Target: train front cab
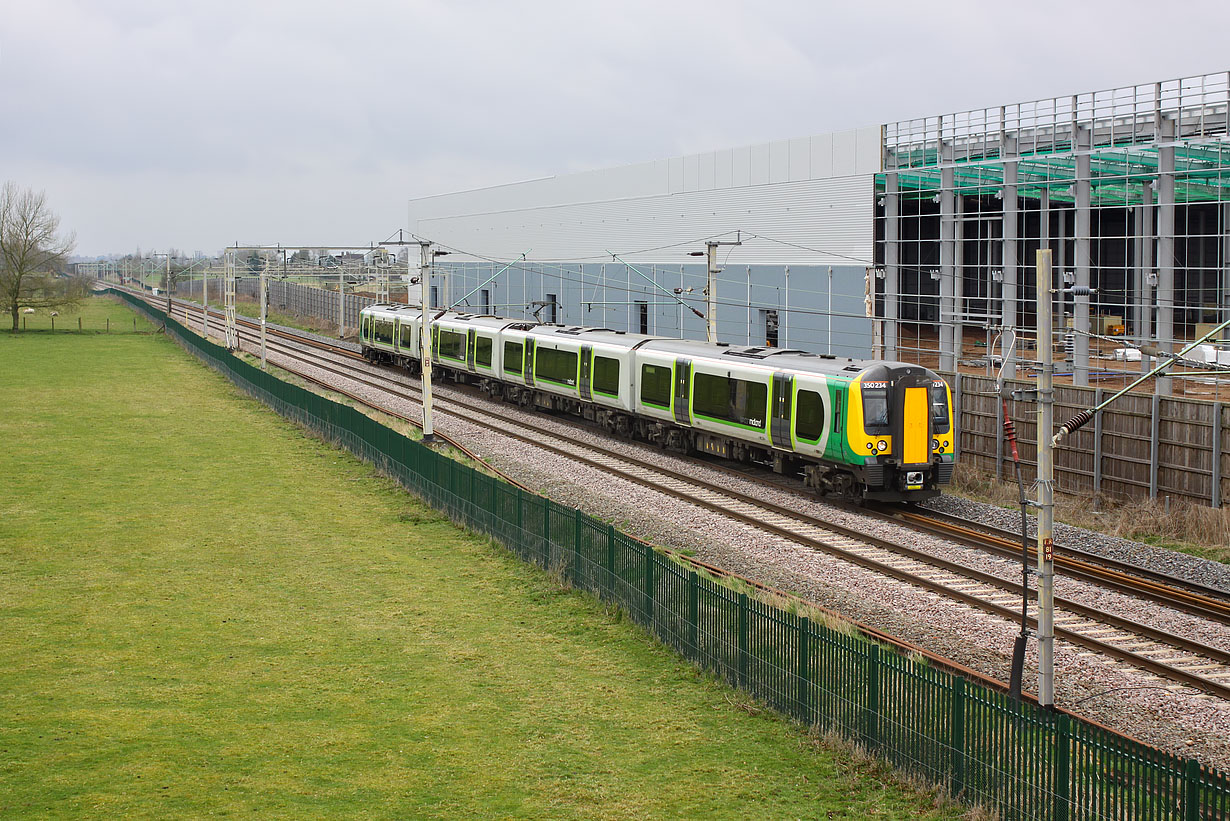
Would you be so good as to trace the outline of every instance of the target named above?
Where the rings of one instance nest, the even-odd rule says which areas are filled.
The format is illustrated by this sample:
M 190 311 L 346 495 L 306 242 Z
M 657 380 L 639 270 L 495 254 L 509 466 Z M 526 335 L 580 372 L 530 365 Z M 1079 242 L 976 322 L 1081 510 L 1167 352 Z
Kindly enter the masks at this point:
M 862 459 L 861 478 L 865 489 L 864 498 L 884 501 L 918 501 L 939 495 L 942 485 L 950 483 L 954 462 L 950 392 L 947 385 L 936 373 L 920 366 L 901 363 L 884 363 L 865 369 L 849 387 L 848 443 L 854 454 Z

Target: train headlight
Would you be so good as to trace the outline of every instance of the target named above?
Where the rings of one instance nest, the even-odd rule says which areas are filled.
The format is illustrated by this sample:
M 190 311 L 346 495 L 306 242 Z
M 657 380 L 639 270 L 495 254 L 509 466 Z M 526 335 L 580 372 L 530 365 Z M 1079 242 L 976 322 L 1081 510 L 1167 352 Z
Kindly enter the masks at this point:
M 887 449 L 888 445 L 885 440 L 879 440 L 876 444 L 876 448 L 878 452 L 883 452 Z
M 944 440 L 943 445 L 946 449 L 949 445 L 950 444 L 948 440 Z
M 933 450 L 939 450 L 940 448 L 940 441 L 937 439 L 933 439 Z
M 874 447 L 873 443 L 869 442 L 868 442 L 866 446 L 869 450 L 873 450 L 875 448 Z

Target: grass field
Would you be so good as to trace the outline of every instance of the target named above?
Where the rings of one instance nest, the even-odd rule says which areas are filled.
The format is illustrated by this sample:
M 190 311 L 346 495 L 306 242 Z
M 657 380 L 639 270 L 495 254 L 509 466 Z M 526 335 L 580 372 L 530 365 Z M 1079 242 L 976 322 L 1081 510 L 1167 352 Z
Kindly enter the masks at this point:
M 875 764 L 853 762 L 687 666 L 614 613 L 443 520 L 366 466 L 302 433 L 242 395 L 162 336 L 0 334 L 0 468 L 4 490 L 0 497 L 0 817 L 232 817 L 567 818 L 952 818 L 960 811 L 897 785 Z M 114 311 L 100 300 L 86 311 Z
M 139 316 L 116 300 L 101 298 L 91 298 L 83 301 L 78 310 L 68 309 L 59 309 L 59 316 L 51 318 L 49 310 L 40 310 L 32 314 L 19 314 L 20 333 L 50 333 L 54 327 L 54 332 L 76 333 L 80 324 L 82 331 L 88 333 L 108 333 L 117 334 L 139 332 L 150 332 L 154 329 L 144 317 Z M 0 318 L 0 332 L 11 332 L 11 316 L 5 315 Z

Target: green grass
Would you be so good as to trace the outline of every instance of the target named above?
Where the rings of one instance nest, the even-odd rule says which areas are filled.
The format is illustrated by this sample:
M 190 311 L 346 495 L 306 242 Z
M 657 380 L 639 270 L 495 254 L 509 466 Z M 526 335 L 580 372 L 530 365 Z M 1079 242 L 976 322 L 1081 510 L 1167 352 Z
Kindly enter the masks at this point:
M 240 394 L 162 336 L 26 334 L 0 340 L 0 438 L 0 568 L 0 817 L 231 817 L 830 818 L 952 818 L 960 813 L 899 785 L 874 764 L 854 762 L 689 667 L 609 609 L 560 585 L 483 540 L 464 534 L 358 461 L 307 436 Z
M 67 308 L 57 309 L 60 315 L 52 318 L 49 310 L 39 310 L 32 314 L 19 314 L 19 333 L 51 332 L 54 321 L 54 332 L 77 332 L 79 318 L 83 332 L 92 333 L 133 333 L 135 329 L 140 332 L 150 332 L 154 327 L 143 317 L 137 315 L 126 307 L 117 299 L 96 297 L 84 300 L 77 309 Z M 11 334 L 11 315 L 5 314 L 0 319 L 0 329 Z

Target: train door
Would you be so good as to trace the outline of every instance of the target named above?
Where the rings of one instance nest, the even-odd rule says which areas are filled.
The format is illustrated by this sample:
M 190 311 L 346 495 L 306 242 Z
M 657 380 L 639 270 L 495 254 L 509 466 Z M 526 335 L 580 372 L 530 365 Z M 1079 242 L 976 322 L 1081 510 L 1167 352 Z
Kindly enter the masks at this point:
M 580 352 L 579 379 L 579 389 L 581 398 L 586 401 L 592 401 L 591 378 L 591 369 L 593 354 L 593 350 L 591 345 L 582 345 Z
M 475 359 L 476 355 L 476 329 L 470 328 L 467 332 L 467 341 L 466 358 L 467 368 L 471 373 L 476 371 Z
M 792 449 L 791 430 L 794 379 L 791 375 L 783 373 L 773 373 L 773 395 L 771 407 L 771 415 L 770 430 L 772 443 L 775 447 L 788 450 Z
M 931 429 L 930 389 L 932 380 L 924 369 L 913 367 L 907 367 L 895 373 L 891 392 L 890 419 L 893 442 L 893 454 L 902 465 L 926 465 L 930 460 L 932 434 Z
M 905 390 L 902 418 L 903 435 L 901 460 L 904 465 L 925 464 L 929 461 L 930 429 L 930 414 L 929 391 L 927 387 L 910 387 Z
M 532 387 L 534 384 L 534 369 L 536 345 L 534 337 L 526 337 L 524 345 L 524 376 L 526 385 Z
M 680 359 L 676 361 L 675 372 L 674 412 L 676 422 L 682 425 L 690 425 L 690 402 L 691 362 L 687 359 Z

